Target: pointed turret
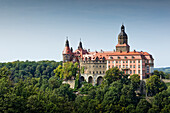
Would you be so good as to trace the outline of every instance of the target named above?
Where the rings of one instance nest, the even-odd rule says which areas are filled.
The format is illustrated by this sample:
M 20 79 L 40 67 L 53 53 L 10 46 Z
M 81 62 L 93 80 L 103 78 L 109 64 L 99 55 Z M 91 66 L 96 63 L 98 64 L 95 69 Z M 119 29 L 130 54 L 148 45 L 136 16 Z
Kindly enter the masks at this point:
M 71 46 L 71 51 L 73 54 L 73 48 Z
M 65 44 L 65 47 L 69 47 L 69 44 L 68 37 Z
M 63 53 L 64 54 L 70 54 L 71 52 L 69 45 L 69 42 L 67 37 L 66 41 L 65 46 Z
M 83 49 L 81 39 L 80 40 L 79 44 L 78 49 Z
M 63 63 L 70 61 L 71 61 L 72 57 L 72 53 L 73 54 L 71 50 L 70 50 L 68 38 L 66 40 L 65 47 L 63 51 Z

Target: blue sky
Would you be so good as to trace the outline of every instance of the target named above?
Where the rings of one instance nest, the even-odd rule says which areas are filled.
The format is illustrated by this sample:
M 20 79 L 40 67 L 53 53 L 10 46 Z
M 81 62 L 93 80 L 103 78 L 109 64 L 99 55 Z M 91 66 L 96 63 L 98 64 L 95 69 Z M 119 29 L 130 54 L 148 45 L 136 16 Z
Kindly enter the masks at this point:
M 131 50 L 146 51 L 153 55 L 155 62 L 155 67 L 165 67 L 170 66 L 170 38 L 169 34 L 170 30 L 170 1 L 168 0 L 121 0 L 0 0 L 0 62 L 8 62 L 18 60 L 33 60 L 37 61 L 42 60 L 53 60 L 58 61 L 62 60 L 62 52 L 64 47 L 66 36 L 70 37 L 69 38 L 70 44 L 74 50 L 77 49 L 80 38 L 81 38 L 83 43 L 83 47 L 92 51 L 103 49 L 105 51 L 109 51 L 114 50 L 117 43 L 117 37 L 120 31 L 120 27 L 123 21 L 126 28 L 126 32 L 129 38 L 129 45 L 131 46 Z

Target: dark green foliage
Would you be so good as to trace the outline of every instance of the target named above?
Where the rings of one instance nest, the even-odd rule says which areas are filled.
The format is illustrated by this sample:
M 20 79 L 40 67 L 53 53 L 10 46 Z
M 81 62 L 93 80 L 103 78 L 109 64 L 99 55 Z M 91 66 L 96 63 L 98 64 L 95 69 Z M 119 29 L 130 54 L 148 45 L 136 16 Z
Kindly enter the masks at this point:
M 151 76 L 151 77 L 147 79 L 146 84 L 146 90 L 149 96 L 152 96 L 166 89 L 167 89 L 167 87 L 163 81 L 161 81 L 157 75 L 155 75 Z
M 116 67 L 112 68 L 110 68 L 110 69 L 106 71 L 106 74 L 104 78 L 106 79 L 104 80 L 107 80 L 109 84 L 113 82 L 114 81 L 121 79 L 122 76 L 122 72 Z
M 74 90 L 77 91 L 80 86 L 79 75 L 78 73 L 75 80 L 75 85 Z
M 147 101 L 146 99 L 141 99 L 137 105 L 136 110 L 136 112 L 141 113 L 147 113 L 148 111 L 151 106 L 152 105 L 148 102 Z
M 128 79 L 128 75 L 123 75 L 122 72 L 116 69 L 111 71 L 112 75 L 106 77 L 102 84 L 98 86 L 93 86 L 92 84 L 84 82 L 80 89 L 77 83 L 74 90 L 70 88 L 69 84 L 62 84 L 62 79 L 56 75 L 60 75 L 60 68 L 55 72 L 56 76 L 52 76 L 48 77 L 46 75 L 50 71 L 48 67 L 44 65 L 41 69 L 40 66 L 35 67 L 40 71 L 35 73 L 40 76 L 38 77 L 33 74 L 29 75 L 25 75 L 22 77 L 17 78 L 17 83 L 15 79 L 11 79 L 11 72 L 8 68 L 4 67 L 0 69 L 0 112 L 4 112 L 17 113 L 19 112 L 24 113 L 37 113 L 41 112 L 48 113 L 148 113 L 158 113 L 160 112 L 165 113 L 169 113 L 170 107 L 170 87 L 166 90 L 160 91 L 153 97 L 149 97 L 153 100 L 149 103 L 145 98 L 136 96 L 135 90 L 137 89 L 139 83 L 139 79 L 137 75 L 135 75 Z M 156 81 L 153 83 L 160 83 L 159 79 L 153 79 Z M 74 94 L 75 89 L 78 90 L 77 96 Z M 26 73 L 30 70 L 25 71 L 27 72 L 17 71 L 21 73 Z M 76 76 L 76 80 L 79 81 L 79 76 Z M 28 67 L 26 64 L 21 66 Z M 12 70 L 13 71 L 17 72 L 16 70 Z M 20 66 L 18 64 L 17 68 Z M 9 65 L 12 66 L 12 64 Z
M 153 107 L 148 110 L 148 113 L 159 113 L 159 111 L 160 111 L 158 106 L 154 105 L 153 106 Z
M 134 88 L 135 89 L 139 88 L 140 84 L 140 76 L 138 74 L 134 74 L 130 76 L 131 82 L 131 83 Z
M 93 88 L 94 90 L 94 86 L 92 84 L 85 82 L 83 83 L 83 87 L 82 87 L 78 90 L 81 91 L 81 94 L 88 94 L 88 91 L 92 90 Z
M 37 61 L 39 62 L 31 61 L 14 61 L 16 62 L 0 63 L 0 68 L 4 67 L 5 65 L 11 72 L 10 79 L 14 81 L 14 82 L 18 82 L 19 79 L 26 79 L 28 77 L 34 77 L 38 78 L 42 76 L 44 78 L 48 79 L 52 76 L 54 76 L 54 74 L 53 70 L 57 68 L 55 67 L 58 67 L 58 65 L 62 65 L 62 62 L 48 61 Z
M 154 96 L 153 105 L 160 107 L 159 108 L 159 109 L 163 109 L 166 105 L 169 105 L 170 101 L 170 90 L 168 89 L 166 90 L 165 90 L 159 93 Z

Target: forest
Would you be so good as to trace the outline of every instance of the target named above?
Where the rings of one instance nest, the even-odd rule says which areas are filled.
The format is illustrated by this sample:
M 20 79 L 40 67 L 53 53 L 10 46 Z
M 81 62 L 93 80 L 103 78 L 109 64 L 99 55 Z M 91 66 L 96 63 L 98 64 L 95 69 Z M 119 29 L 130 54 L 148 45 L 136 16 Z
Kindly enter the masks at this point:
M 130 76 L 125 74 L 116 67 L 107 70 L 103 81 L 101 85 L 93 85 L 85 81 L 81 83 L 79 79 L 80 74 L 80 70 L 77 63 L 67 63 L 62 66 L 62 62 L 48 61 L 41 61 L 37 62 L 31 61 L 17 61 L 13 62 L 5 63 L 0 63 L 0 112 L 5 113 L 48 113 L 112 113 L 170 113 L 170 86 L 162 81 L 159 76 L 163 74 L 166 75 L 164 72 L 154 71 L 154 75 L 147 79 L 146 82 L 141 81 L 139 75 L 135 74 Z M 70 88 L 69 84 L 62 84 L 63 80 L 70 80 L 75 78 L 75 88 L 73 89 Z

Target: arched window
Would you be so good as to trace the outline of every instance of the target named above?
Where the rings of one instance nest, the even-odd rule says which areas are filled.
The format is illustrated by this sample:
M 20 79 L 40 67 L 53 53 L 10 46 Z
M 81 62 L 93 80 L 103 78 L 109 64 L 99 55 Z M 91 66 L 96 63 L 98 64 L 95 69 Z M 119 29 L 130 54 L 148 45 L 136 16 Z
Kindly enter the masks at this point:
M 93 83 L 93 78 L 90 76 L 88 79 L 88 83 Z
M 100 76 L 100 77 L 97 78 L 97 85 L 100 85 L 102 83 L 103 79 L 104 78 Z

